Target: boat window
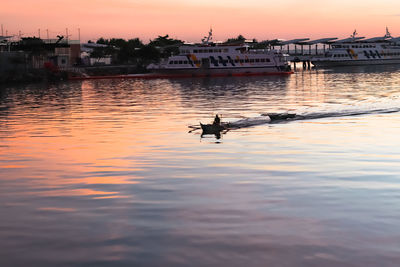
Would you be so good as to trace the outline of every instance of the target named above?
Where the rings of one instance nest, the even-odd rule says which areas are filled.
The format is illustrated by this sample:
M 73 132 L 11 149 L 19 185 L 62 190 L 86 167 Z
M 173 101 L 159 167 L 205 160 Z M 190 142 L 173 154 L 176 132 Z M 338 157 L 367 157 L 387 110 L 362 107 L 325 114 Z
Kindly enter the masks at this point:
M 183 64 L 183 61 L 179 61 L 178 65 L 179 64 Z
M 254 59 L 250 59 L 250 63 L 254 63 Z
M 227 51 L 228 53 L 228 49 L 226 48 L 222 51 L 226 53 Z
M 188 61 L 184 61 L 183 64 L 188 64 Z
M 193 50 L 193 53 L 197 53 L 199 51 L 197 50 Z
M 240 59 L 240 63 L 244 63 L 244 60 L 242 59 Z
M 270 62 L 270 60 L 271 59 L 267 58 L 266 57 L 265 62 Z
M 239 63 L 239 60 L 237 59 L 234 60 L 235 63 Z
M 249 63 L 249 59 L 245 59 L 245 62 L 248 63 Z
M 168 65 L 169 64 L 173 64 L 173 61 L 169 61 Z
M 255 62 L 259 63 L 260 61 L 260 59 L 255 59 Z

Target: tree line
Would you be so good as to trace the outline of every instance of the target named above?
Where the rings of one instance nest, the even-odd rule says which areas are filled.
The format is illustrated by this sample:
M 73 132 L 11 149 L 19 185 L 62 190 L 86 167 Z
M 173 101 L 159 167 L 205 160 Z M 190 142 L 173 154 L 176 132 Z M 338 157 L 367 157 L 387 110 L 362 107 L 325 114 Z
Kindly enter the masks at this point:
M 115 38 L 107 39 L 101 38 L 96 41 L 97 44 L 107 45 L 103 47 L 96 47 L 91 54 L 92 57 L 99 58 L 108 55 L 112 55 L 114 64 L 145 64 L 152 61 L 158 61 L 162 58 L 170 56 L 171 54 L 175 54 L 179 52 L 179 46 L 185 43 L 181 40 L 170 38 L 168 34 L 164 36 L 159 36 L 145 45 L 139 38 L 136 38 L 127 40 L 120 38 Z
M 96 47 L 91 54 L 92 57 L 99 58 L 112 55 L 114 64 L 133 64 L 144 65 L 150 62 L 158 61 L 162 58 L 166 58 L 172 55 L 179 53 L 179 46 L 185 43 L 182 40 L 170 38 L 168 34 L 163 36 L 159 36 L 148 43 L 149 44 L 144 44 L 139 38 L 135 38 L 127 40 L 120 38 L 113 38 L 109 39 L 101 38 L 96 41 L 97 44 L 107 45 L 103 47 Z M 223 44 L 237 44 L 245 42 L 246 38 L 239 34 L 237 37 L 227 39 Z M 257 48 L 263 48 L 263 44 L 257 43 L 257 39 L 252 39 L 253 46 Z

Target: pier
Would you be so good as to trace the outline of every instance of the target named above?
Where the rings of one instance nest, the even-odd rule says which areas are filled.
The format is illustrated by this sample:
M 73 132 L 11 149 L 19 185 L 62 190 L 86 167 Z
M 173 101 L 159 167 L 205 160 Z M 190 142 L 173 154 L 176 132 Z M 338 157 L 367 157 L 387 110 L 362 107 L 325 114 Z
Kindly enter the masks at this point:
M 326 51 L 330 49 L 332 43 L 336 42 L 338 38 L 334 37 L 329 38 L 324 38 L 313 40 L 308 39 L 310 38 L 301 38 L 284 41 L 277 40 L 271 41 L 271 48 L 279 50 L 288 55 L 288 59 L 293 65 L 296 71 L 296 63 L 302 63 L 304 69 L 311 69 L 311 62 L 312 58 L 324 55 Z

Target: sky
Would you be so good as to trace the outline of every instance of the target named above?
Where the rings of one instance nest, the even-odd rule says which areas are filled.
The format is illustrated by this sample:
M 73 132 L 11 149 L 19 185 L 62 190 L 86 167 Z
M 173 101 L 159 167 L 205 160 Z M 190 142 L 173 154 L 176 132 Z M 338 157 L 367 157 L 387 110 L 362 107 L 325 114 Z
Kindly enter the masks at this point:
M 78 39 L 78 28 L 82 41 L 95 40 L 101 37 L 108 38 L 122 38 L 127 39 L 139 37 L 145 43 L 159 35 L 168 34 L 172 37 L 191 42 L 196 42 L 206 35 L 212 26 L 214 39 L 222 41 L 240 34 L 249 39 L 265 40 L 278 38 L 282 39 L 335 37 L 344 38 L 349 36 L 356 28 L 360 36 L 372 37 L 384 35 L 386 25 L 394 37 L 400 36 L 400 1 L 396 0 L 354 0 L 350 1 L 346 0 L 282 0 L 278 1 L 258 0 L 142 0 L 20 0 L 0 0 L 0 22 L 3 26 L 3 33 L 18 35 L 19 30 L 25 36 L 38 36 L 40 32 L 42 38 L 46 38 L 48 29 L 50 39 L 61 34 L 65 36 L 67 27 L 71 39 Z

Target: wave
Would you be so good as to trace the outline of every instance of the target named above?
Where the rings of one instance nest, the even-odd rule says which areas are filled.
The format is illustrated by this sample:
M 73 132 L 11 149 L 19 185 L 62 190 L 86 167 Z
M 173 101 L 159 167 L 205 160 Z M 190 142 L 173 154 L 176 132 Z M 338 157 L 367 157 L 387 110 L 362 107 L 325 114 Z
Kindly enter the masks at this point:
M 375 114 L 383 114 L 400 112 L 400 107 L 389 107 L 383 108 L 378 105 L 367 105 L 362 108 L 360 106 L 356 107 L 350 107 L 346 106 L 336 107 L 336 109 L 332 109 L 323 111 L 319 110 L 314 111 L 306 110 L 295 112 L 269 113 L 264 113 L 256 117 L 251 117 L 229 122 L 223 122 L 222 125 L 227 129 L 237 129 L 256 126 L 266 124 L 270 124 L 285 123 L 293 121 L 308 120 L 343 117 L 366 115 Z M 197 126 L 188 126 L 193 129 L 202 129 Z

